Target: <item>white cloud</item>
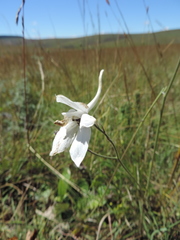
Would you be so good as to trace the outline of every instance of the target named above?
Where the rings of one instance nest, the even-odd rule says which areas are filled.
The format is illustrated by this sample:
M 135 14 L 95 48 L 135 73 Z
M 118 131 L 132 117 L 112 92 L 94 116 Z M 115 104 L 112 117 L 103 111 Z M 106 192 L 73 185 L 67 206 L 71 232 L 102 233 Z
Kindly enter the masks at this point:
M 32 23 L 32 26 L 37 26 L 38 25 L 37 21 L 34 20 Z

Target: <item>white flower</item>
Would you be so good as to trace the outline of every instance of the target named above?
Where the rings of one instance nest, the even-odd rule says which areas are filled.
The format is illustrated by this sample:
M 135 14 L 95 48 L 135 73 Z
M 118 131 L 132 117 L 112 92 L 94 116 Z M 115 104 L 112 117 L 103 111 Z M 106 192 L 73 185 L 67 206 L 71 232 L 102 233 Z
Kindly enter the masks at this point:
M 97 92 L 95 96 L 90 103 L 86 104 L 78 102 L 74 102 L 62 95 L 56 95 L 56 101 L 67 105 L 72 108 L 67 112 L 61 114 L 65 117 L 62 121 L 56 120 L 54 123 L 61 126 L 54 139 L 51 152 L 50 151 L 50 156 L 53 156 L 64 151 L 66 149 L 70 147 L 70 150 L 69 150 L 72 161 L 73 160 L 77 167 L 79 167 L 85 156 L 88 149 L 88 146 L 91 135 L 91 128 L 94 124 L 96 120 L 94 117 L 89 115 L 88 112 L 94 107 L 98 100 L 101 92 L 102 84 L 102 77 L 104 70 L 101 70 L 99 76 L 99 84 Z

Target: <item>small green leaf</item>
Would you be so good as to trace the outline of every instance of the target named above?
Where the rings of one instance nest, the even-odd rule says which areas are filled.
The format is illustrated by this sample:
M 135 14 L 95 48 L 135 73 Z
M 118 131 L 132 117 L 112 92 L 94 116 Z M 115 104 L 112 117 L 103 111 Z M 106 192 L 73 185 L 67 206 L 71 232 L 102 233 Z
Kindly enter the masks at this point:
M 58 197 L 62 200 L 65 198 L 68 187 L 68 185 L 64 180 L 60 179 L 58 183 Z M 64 169 L 64 170 L 62 174 L 65 178 L 69 180 L 71 175 L 70 169 L 68 168 Z
M 89 186 L 86 180 L 82 178 L 82 180 L 81 178 L 78 182 L 78 186 L 82 189 L 86 191 L 90 190 L 89 189 Z

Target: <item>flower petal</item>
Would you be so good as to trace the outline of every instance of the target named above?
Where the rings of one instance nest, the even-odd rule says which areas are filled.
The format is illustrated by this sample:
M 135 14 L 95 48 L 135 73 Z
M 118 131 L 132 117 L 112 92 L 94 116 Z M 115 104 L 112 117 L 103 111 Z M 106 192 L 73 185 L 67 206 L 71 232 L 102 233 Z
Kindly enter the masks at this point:
M 100 96 L 101 91 L 102 87 L 102 77 L 104 70 L 101 70 L 99 76 L 99 83 L 97 92 L 95 96 L 90 103 L 87 104 L 88 108 L 89 106 L 89 111 L 95 106 Z
M 85 128 L 92 127 L 93 126 L 96 120 L 93 116 L 91 116 L 88 114 L 83 114 L 81 118 L 80 124 L 80 128 L 83 127 L 87 127 Z
M 91 134 L 91 128 L 87 128 L 84 127 L 80 128 L 71 146 L 70 151 L 71 159 L 73 160 L 77 167 L 79 167 L 85 156 L 87 151 L 90 138 Z
M 72 101 L 68 98 L 62 95 L 56 95 L 56 101 L 62 103 L 71 107 L 74 109 L 76 109 L 78 112 L 79 110 L 84 112 L 88 112 L 88 108 L 85 104 L 78 102 L 74 102 Z
M 83 113 L 82 111 L 77 111 L 73 109 L 71 109 L 67 112 L 63 112 L 62 114 L 64 117 L 65 118 L 70 118 L 74 117 L 81 118 L 81 117 Z
M 69 148 L 69 147 L 73 141 L 76 133 L 77 133 L 78 128 L 78 124 L 76 122 L 72 121 L 71 120 L 68 124 L 60 128 L 60 129 L 57 133 L 55 137 L 52 145 L 52 149 L 49 155 L 52 156 L 53 156 L 64 151 L 65 149 Z

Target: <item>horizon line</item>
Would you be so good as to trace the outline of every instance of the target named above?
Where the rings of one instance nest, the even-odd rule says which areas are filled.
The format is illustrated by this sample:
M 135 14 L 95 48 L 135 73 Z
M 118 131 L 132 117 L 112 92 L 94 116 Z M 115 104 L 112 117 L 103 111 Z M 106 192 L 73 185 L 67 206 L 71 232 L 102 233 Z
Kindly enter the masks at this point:
M 138 33 L 125 33 L 127 32 L 121 33 L 107 33 L 93 34 L 80 36 L 74 37 L 51 37 L 35 38 L 27 38 L 25 37 L 26 40 L 42 40 L 63 39 L 78 39 L 88 37 L 98 36 L 105 35 L 122 35 L 120 36 L 125 35 L 140 35 L 144 34 L 142 35 L 157 33 L 167 32 L 174 31 L 179 31 L 180 29 L 165 29 L 163 30 L 157 31 L 153 31 Z M 19 35 L 12 35 L 2 34 L 1 36 L 0 34 L 0 38 L 23 38 L 23 36 Z

